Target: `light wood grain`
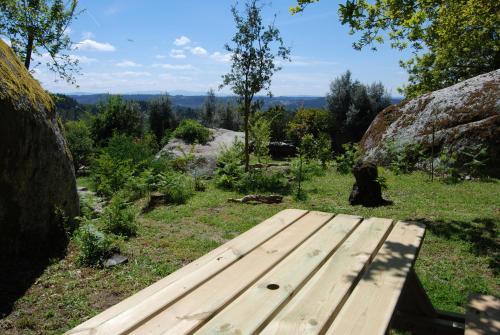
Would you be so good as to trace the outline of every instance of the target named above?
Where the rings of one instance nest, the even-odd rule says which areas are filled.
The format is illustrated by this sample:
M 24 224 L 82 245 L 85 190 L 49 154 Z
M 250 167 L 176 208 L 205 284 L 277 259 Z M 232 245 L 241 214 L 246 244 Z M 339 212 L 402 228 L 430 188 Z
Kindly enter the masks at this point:
M 332 214 L 316 212 L 310 212 L 276 236 L 259 247 L 177 302 L 161 313 L 131 332 L 131 334 L 185 334 L 190 332 L 230 302 L 239 294 L 285 257 L 332 218 Z
M 349 235 L 357 226 L 361 218 L 353 216 L 338 215 L 304 243 L 253 285 L 240 296 L 197 331 L 195 334 L 253 334 L 275 310 L 300 288 L 303 283 L 309 278 Z
M 319 334 L 323 328 L 327 326 L 330 318 L 336 314 L 342 305 L 344 298 L 352 291 L 361 272 L 368 263 L 370 259 L 384 241 L 392 226 L 392 220 L 386 219 L 371 218 L 363 221 L 352 234 L 328 260 L 321 268 L 272 320 L 260 334 L 306 335 Z
M 465 335 L 496 335 L 500 334 L 500 299 L 496 297 L 478 294 L 470 296 L 466 314 L 466 322 Z
M 119 335 L 123 333 L 128 329 L 164 309 L 187 293 L 203 283 L 289 226 L 308 212 L 303 210 L 289 209 L 280 212 L 232 240 L 152 285 L 144 289 L 91 319 L 70 330 L 66 334 L 90 335 L 105 334 Z M 108 332 L 108 325 L 116 325 L 116 331 Z
M 338 314 L 326 334 L 345 335 L 384 335 L 387 329 L 406 279 L 412 267 L 422 241 L 425 231 L 424 224 L 399 222 L 395 226 L 372 262 Z

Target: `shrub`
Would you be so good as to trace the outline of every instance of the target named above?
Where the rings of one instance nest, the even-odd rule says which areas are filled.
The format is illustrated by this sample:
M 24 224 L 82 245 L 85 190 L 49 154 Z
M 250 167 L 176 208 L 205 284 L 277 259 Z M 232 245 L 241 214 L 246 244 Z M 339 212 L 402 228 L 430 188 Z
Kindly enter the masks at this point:
M 263 161 L 269 161 L 269 155 L 270 133 L 271 133 L 270 124 L 272 123 L 263 117 L 258 117 L 253 123 L 250 128 L 251 141 L 253 142 L 253 150 L 256 157 L 259 163 Z
M 155 137 L 151 133 L 147 133 L 142 139 L 136 139 L 127 135 L 117 133 L 112 136 L 107 145 L 103 150 L 111 156 L 114 160 L 123 161 L 130 160 L 135 165 L 141 164 L 146 165 L 151 161 L 154 155 L 158 150 Z
M 135 168 L 131 160 L 122 161 L 117 159 L 113 159 L 109 153 L 103 152 L 95 159 L 91 167 L 91 179 L 95 186 L 97 194 L 109 198 L 116 192 L 124 187 L 128 181 L 133 175 L 135 171 Z
M 417 169 L 417 165 L 421 162 L 426 159 L 425 151 L 422 145 L 418 143 L 411 143 L 399 144 L 393 141 L 389 141 L 384 144 L 384 147 L 386 159 L 386 163 L 394 173 L 398 174 L 401 173 L 409 173 Z
M 80 167 L 89 165 L 94 148 L 94 143 L 91 137 L 91 132 L 89 127 L 84 121 L 80 120 L 81 121 L 70 121 L 66 122 L 64 126 L 65 130 L 65 134 L 67 141 L 69 149 L 72 155 L 75 171 L 78 171 Z
M 296 114 L 289 124 L 289 128 L 288 130 L 290 137 L 297 141 L 302 138 L 306 134 L 310 134 L 314 137 L 318 137 L 322 133 L 326 132 L 328 129 L 328 123 L 329 117 L 327 111 L 320 109 L 300 109 Z
M 159 178 L 158 185 L 158 190 L 165 195 L 166 203 L 181 204 L 186 203 L 189 198 L 194 195 L 194 187 L 195 187 L 193 178 L 184 174 L 176 172 L 170 171 L 172 172 L 162 173 L 157 177 Z
M 130 135 L 128 136 L 141 137 L 143 130 L 143 117 L 138 103 L 129 101 L 124 101 L 121 96 L 116 96 L 110 95 L 108 100 L 98 105 L 98 113 L 94 118 L 92 122 L 92 129 L 93 137 L 99 145 L 103 144 L 116 133 Z
M 357 144 L 348 143 L 343 145 L 344 153 L 339 155 L 335 158 L 337 171 L 343 174 L 351 173 L 352 169 L 361 156 L 360 150 Z
M 127 202 L 125 195 L 119 192 L 111 200 L 109 204 L 105 209 L 100 219 L 104 225 L 105 231 L 119 236 L 127 237 L 136 236 L 138 228 L 136 223 L 136 219 L 138 212 L 137 208 L 133 205 Z
M 222 150 L 218 158 L 217 164 L 217 168 L 215 172 L 215 182 L 218 187 L 229 189 L 236 189 L 239 181 L 243 178 L 244 172 L 243 160 L 244 150 L 244 143 L 236 138 L 235 139 L 231 147 L 225 148 Z
M 236 183 L 236 189 L 241 192 L 267 192 L 288 193 L 290 189 L 290 185 L 288 180 L 284 174 L 278 171 L 262 169 L 251 171 L 243 174 L 241 179 Z
M 210 130 L 201 125 L 200 123 L 195 120 L 189 119 L 184 119 L 180 124 L 174 131 L 172 135 L 177 138 L 182 139 L 188 143 L 195 143 L 206 144 L 210 138 L 211 134 Z
M 117 251 L 113 244 L 112 240 L 104 233 L 100 231 L 92 224 L 86 223 L 80 227 L 76 236 L 76 242 L 79 248 L 78 260 L 79 264 L 91 266 L 102 265 L 103 261 L 115 251 Z
M 313 160 L 309 161 L 303 160 L 301 164 L 300 157 L 291 160 L 290 169 L 291 167 L 291 174 L 294 180 L 299 181 L 297 180 L 304 181 L 310 180 L 316 176 L 321 176 L 325 174 L 325 170 L 318 162 Z

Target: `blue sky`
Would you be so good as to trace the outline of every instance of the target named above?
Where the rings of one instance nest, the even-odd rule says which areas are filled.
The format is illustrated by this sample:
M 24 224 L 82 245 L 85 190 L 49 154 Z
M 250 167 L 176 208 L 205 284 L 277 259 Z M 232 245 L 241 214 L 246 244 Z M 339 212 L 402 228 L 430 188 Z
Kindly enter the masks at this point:
M 229 58 L 224 49 L 224 44 L 230 40 L 235 31 L 230 9 L 234 1 L 224 0 L 211 1 L 193 0 L 80 0 L 80 9 L 86 9 L 72 25 L 68 33 L 77 46 L 71 53 L 79 59 L 83 74 L 77 77 L 79 89 L 61 81 L 55 81 L 55 75 L 40 67 L 35 70 L 35 75 L 46 89 L 55 92 L 103 92 L 116 93 L 182 91 L 205 92 L 210 88 L 217 88 L 221 81 L 221 76 L 229 70 Z M 356 37 L 348 35 L 348 29 L 340 25 L 337 13 L 338 1 L 324 0 L 308 7 L 304 13 L 291 16 L 287 9 L 294 4 L 294 0 L 274 0 L 265 6 L 264 13 L 266 22 L 271 21 L 273 12 L 277 14 L 276 24 L 279 28 L 285 41 L 292 49 L 292 62 L 283 64 L 283 70 L 273 77 L 272 91 L 274 95 L 309 95 L 322 96 L 326 94 L 330 81 L 348 69 L 352 71 L 354 77 L 366 83 L 380 80 L 394 97 L 398 95 L 396 88 L 405 83 L 407 75 L 398 65 L 398 60 L 409 56 L 382 44 L 377 52 L 368 50 L 356 51 L 351 46 Z M 224 94 L 231 93 L 226 88 L 218 93 Z

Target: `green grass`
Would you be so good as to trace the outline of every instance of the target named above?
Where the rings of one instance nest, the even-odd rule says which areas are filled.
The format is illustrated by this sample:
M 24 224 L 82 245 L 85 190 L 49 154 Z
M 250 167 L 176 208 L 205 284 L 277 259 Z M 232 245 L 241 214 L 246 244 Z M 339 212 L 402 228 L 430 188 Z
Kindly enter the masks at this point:
M 388 186 L 385 197 L 395 202 L 390 206 L 375 208 L 352 207 L 347 201 L 354 180 L 352 176 L 329 171 L 325 175 L 304 183 L 307 200 L 300 202 L 288 195 L 280 205 L 249 205 L 228 203 L 226 199 L 240 195 L 209 186 L 206 192 L 198 193 L 184 205 L 160 207 L 139 217 L 139 235 L 123 244 L 123 251 L 129 258 L 128 264 L 110 269 L 79 268 L 76 264 L 76 248 L 71 242 L 68 254 L 64 259 L 54 261 L 16 304 L 12 313 L 0 321 L 0 334 L 59 334 L 149 285 L 285 208 L 300 208 L 338 213 L 355 214 L 367 217 L 382 217 L 406 220 L 425 220 L 428 229 L 415 269 L 435 306 L 443 310 L 463 312 L 468 293 L 478 292 L 500 296 L 499 264 L 500 196 L 500 184 L 497 180 L 464 182 L 455 184 L 445 184 L 438 181 L 431 183 L 426 175 L 419 173 L 398 176 L 384 171 Z

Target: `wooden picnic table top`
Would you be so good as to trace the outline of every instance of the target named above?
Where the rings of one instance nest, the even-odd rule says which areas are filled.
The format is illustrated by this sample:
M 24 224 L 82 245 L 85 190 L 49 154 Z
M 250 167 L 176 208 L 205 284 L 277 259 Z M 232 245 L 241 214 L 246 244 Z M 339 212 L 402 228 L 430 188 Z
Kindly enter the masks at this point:
M 364 219 L 357 216 L 291 209 L 282 211 L 216 249 L 71 330 L 66 334 L 176 334 L 342 334 L 385 334 L 406 280 L 412 268 L 424 235 L 425 227 L 418 223 L 395 222 L 389 219 L 375 218 Z

